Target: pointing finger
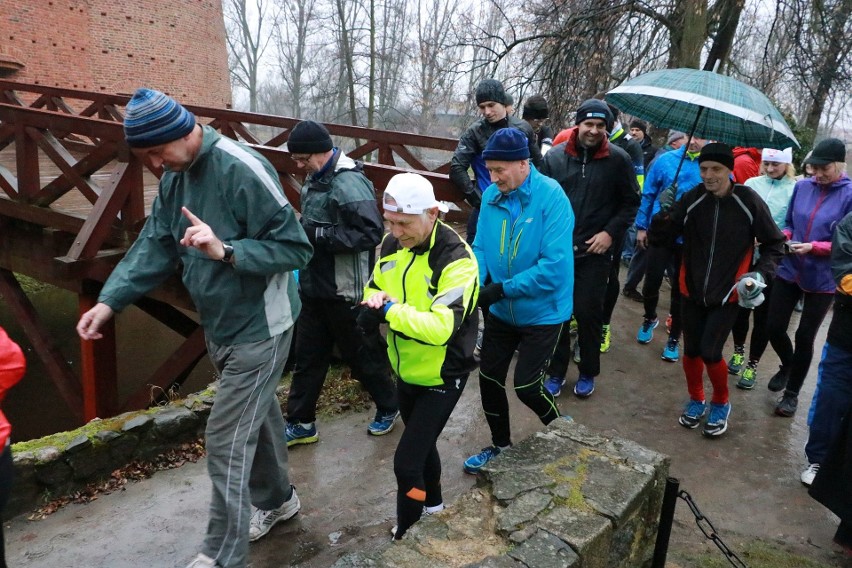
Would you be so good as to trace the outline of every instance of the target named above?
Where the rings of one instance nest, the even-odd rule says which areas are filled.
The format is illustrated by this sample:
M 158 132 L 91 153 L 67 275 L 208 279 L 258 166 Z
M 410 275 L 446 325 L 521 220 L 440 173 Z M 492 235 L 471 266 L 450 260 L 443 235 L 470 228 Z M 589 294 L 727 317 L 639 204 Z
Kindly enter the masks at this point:
M 182 207 L 181 210 L 184 216 L 195 226 L 202 225 L 203 221 L 196 216 L 186 207 Z

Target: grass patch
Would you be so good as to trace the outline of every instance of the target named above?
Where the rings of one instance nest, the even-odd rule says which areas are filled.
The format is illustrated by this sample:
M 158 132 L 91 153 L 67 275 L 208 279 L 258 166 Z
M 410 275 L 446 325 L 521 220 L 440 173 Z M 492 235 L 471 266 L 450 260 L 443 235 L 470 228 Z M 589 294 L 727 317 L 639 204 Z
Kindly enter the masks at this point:
M 751 540 L 732 549 L 749 568 L 834 568 L 836 564 L 829 564 L 800 555 L 778 544 L 759 540 Z M 672 565 L 696 568 L 730 568 L 731 564 L 714 545 L 711 551 L 702 553 L 689 553 L 672 549 L 670 553 Z
M 28 294 L 36 293 L 51 287 L 50 285 L 42 282 L 30 277 L 17 273 L 14 274 L 24 292 Z
M 347 412 L 367 410 L 373 406 L 372 399 L 359 382 L 352 377 L 351 371 L 347 366 L 340 364 L 333 364 L 330 368 L 323 385 L 317 405 L 317 417 L 326 417 L 343 414 Z M 286 388 L 279 390 L 279 400 L 282 405 L 282 409 L 286 410 L 287 397 L 292 379 L 292 374 L 287 374 L 282 380 L 281 385 Z
M 97 432 L 108 430 L 119 431 L 127 419 L 107 418 L 109 419 L 102 419 L 94 420 L 76 429 L 70 431 L 60 432 L 36 439 L 16 443 L 11 445 L 12 451 L 16 453 L 25 452 L 35 452 L 43 448 L 52 447 L 62 450 L 74 439 L 82 434 L 86 435 L 91 440 Z

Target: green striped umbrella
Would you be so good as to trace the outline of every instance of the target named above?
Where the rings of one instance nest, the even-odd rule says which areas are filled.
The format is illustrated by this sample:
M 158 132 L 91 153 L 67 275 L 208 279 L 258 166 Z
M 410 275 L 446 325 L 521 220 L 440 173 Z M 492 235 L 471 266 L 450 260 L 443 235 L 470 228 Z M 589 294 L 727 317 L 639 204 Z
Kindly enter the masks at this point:
M 733 78 L 708 71 L 682 68 L 652 71 L 625 82 L 607 93 L 605 99 L 626 113 L 643 119 L 658 127 L 679 130 L 703 138 L 720 141 L 733 146 L 782 149 L 792 146 L 799 147 L 799 143 L 780 113 L 765 95 L 756 89 Z

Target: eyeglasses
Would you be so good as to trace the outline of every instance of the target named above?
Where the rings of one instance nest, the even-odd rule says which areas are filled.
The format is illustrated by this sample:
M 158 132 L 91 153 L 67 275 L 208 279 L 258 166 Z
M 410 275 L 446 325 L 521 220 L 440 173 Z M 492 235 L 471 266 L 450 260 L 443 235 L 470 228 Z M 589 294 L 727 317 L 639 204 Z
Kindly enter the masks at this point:
M 290 158 L 295 162 L 300 163 L 307 163 L 312 155 L 295 155 L 291 154 Z

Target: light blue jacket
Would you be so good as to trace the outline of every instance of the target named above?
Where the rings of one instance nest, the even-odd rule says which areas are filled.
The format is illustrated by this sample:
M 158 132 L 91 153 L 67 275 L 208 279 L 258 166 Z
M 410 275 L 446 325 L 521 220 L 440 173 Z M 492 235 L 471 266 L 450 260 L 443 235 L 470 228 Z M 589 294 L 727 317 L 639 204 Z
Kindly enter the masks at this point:
M 686 150 L 686 144 L 678 149 L 661 155 L 654 160 L 645 176 L 641 202 L 635 224 L 638 229 L 647 230 L 650 225 L 651 219 L 660 209 L 658 195 L 673 182 L 680 161 Z M 684 160 L 677 178 L 678 186 L 676 200 L 680 200 L 684 194 L 702 182 L 697 157 L 691 158 L 687 155 Z
M 766 175 L 762 175 L 746 180 L 745 185 L 753 189 L 766 203 L 776 224 L 781 229 L 785 228 L 787 211 L 796 181 L 786 176 L 786 175 L 780 179 L 773 179 Z
M 530 173 L 521 186 L 508 194 L 502 194 L 493 183 L 484 192 L 473 248 L 479 267 L 481 284 L 503 283 L 505 298 L 490 306 L 490 313 L 505 323 L 520 327 L 563 323 L 569 319 L 573 310 L 574 258 L 572 247 L 573 242 L 574 216 L 569 200 L 558 182 L 540 173 L 530 164 Z

